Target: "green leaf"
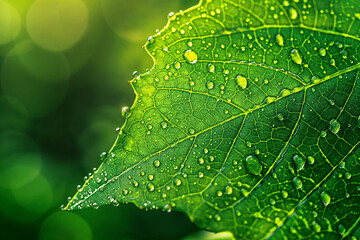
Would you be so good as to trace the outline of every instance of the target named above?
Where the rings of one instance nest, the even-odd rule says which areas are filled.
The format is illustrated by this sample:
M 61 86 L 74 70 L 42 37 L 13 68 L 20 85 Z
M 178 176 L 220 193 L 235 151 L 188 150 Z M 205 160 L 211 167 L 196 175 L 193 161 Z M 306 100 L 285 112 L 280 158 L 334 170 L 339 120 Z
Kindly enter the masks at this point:
M 206 0 L 188 10 L 170 16 L 168 25 L 148 41 L 145 47 L 156 62 L 151 71 L 142 75 L 136 74 L 131 83 L 137 96 L 133 106 L 123 111 L 127 119 L 114 145 L 104 159 L 102 164 L 86 182 L 65 208 L 71 210 L 130 201 L 141 208 L 183 211 L 200 227 L 214 232 L 229 231 L 238 239 L 292 239 L 307 238 L 336 239 L 360 236 L 360 108 L 360 2 L 356 0 L 256 0 Z

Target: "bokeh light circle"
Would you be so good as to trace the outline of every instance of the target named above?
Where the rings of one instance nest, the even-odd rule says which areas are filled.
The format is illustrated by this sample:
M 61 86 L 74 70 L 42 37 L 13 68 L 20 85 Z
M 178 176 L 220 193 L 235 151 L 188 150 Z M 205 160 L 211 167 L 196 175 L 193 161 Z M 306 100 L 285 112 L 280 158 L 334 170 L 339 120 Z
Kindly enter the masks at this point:
M 91 240 L 92 238 L 92 232 L 87 222 L 81 217 L 73 213 L 67 212 L 56 212 L 51 215 L 43 222 L 40 233 L 39 239 L 42 240 Z
M 6 2 L 4 0 L 0 0 L 0 45 L 3 45 L 8 43 L 15 39 L 19 35 L 21 27 L 21 20 L 19 14 L 16 9 Z
M 10 100 L 9 103 L 22 114 L 29 117 L 43 117 L 54 111 L 64 100 L 68 90 L 69 84 L 70 68 L 67 60 L 62 53 L 55 53 L 44 50 L 36 46 L 29 40 L 19 44 L 9 51 L 2 64 L 0 79 L 3 94 Z M 14 101 L 18 104 L 13 104 Z
M 83 2 L 79 0 L 54 0 L 50 1 L 46 0 L 38 0 L 33 3 L 28 12 L 26 20 L 26 27 L 30 37 L 39 46 L 50 51 L 63 51 L 69 49 L 81 39 L 85 33 L 88 25 L 88 12 L 87 8 Z

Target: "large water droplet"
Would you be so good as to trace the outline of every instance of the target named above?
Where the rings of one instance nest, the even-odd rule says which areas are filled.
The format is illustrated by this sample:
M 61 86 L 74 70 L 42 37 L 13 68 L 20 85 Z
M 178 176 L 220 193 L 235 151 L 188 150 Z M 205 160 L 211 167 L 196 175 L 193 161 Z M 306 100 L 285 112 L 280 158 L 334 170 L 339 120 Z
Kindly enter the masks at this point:
M 133 73 L 133 77 L 137 79 L 138 79 L 142 76 L 141 75 L 138 71 L 134 71 Z
M 300 65 L 302 62 L 302 58 L 298 50 L 297 49 L 293 49 L 290 54 L 292 61 L 295 62 L 295 63 Z
M 283 37 L 280 33 L 276 35 L 275 39 L 276 43 L 280 46 L 283 46 L 284 44 L 284 38 Z
M 191 135 L 195 133 L 195 130 L 193 128 L 189 128 L 189 132 Z
M 320 194 L 321 199 L 325 207 L 326 206 L 331 202 L 331 196 L 327 193 L 324 191 L 323 190 Z
M 303 159 L 304 158 L 298 155 L 295 155 L 293 158 L 293 160 L 296 166 L 297 170 L 302 170 L 304 168 L 305 164 L 305 160 Z
M 262 165 L 260 163 L 258 158 L 252 155 L 250 155 L 246 157 L 245 161 L 247 168 L 250 172 L 251 173 L 255 175 L 260 175 L 260 174 L 262 170 Z
M 334 132 L 332 133 L 337 134 L 339 131 L 341 127 L 340 123 L 336 120 L 334 119 L 332 119 L 329 123 L 331 132 Z
M 247 79 L 244 77 L 240 75 L 238 75 L 235 80 L 237 85 L 241 88 L 244 89 L 247 87 Z
M 308 156 L 307 158 L 307 162 L 310 164 L 314 164 L 315 160 L 316 159 L 312 156 Z
M 303 184 L 300 178 L 298 177 L 294 177 L 292 180 L 293 183 L 296 189 L 301 189 L 303 185 Z
M 189 62 L 189 63 L 194 64 L 197 62 L 198 58 L 198 57 L 197 53 L 192 50 L 187 50 L 184 54 L 185 59 Z

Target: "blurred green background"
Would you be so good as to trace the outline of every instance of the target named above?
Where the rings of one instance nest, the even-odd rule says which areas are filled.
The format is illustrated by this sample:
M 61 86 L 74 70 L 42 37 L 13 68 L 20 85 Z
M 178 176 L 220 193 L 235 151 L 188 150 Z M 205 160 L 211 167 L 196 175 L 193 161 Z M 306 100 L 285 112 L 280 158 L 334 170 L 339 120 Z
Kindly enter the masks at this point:
M 180 239 L 198 230 L 184 214 L 140 210 L 131 204 L 123 204 L 118 207 L 108 206 L 97 210 L 91 209 L 72 212 L 62 212 L 59 205 L 66 203 L 68 197 L 75 193 L 77 184 L 83 184 L 83 177 L 100 164 L 100 153 L 109 149 L 113 145 L 116 135 L 115 129 L 123 124 L 120 109 L 124 106 L 131 106 L 134 99 L 134 94 L 129 83 L 135 70 L 142 72 L 152 67 L 153 62 L 142 47 L 148 37 L 154 34 L 157 28 L 161 29 L 167 23 L 167 14 L 172 11 L 176 12 L 196 4 L 199 0 L 11 0 L 0 0 L 0 219 L 0 239 Z

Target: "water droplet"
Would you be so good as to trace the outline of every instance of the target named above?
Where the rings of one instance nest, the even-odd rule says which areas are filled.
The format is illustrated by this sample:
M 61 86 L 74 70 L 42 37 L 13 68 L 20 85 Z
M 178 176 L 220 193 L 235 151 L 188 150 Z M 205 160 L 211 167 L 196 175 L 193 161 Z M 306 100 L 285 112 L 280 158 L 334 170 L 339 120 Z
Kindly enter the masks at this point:
M 130 192 L 126 189 L 123 189 L 123 194 L 126 195 Z
M 154 191 L 155 187 L 154 184 L 150 183 L 147 185 L 147 186 L 149 190 L 150 191 Z
M 215 66 L 211 63 L 209 63 L 207 67 L 209 72 L 214 72 L 215 70 Z
M 348 179 L 350 179 L 352 177 L 351 173 L 347 172 L 345 174 L 345 178 Z
M 315 160 L 316 159 L 312 156 L 308 156 L 307 158 L 307 162 L 310 164 L 314 164 Z
M 201 171 L 200 173 L 199 171 L 198 176 L 200 178 L 204 177 L 204 175 Z
M 189 132 L 192 136 L 195 132 L 195 130 L 193 128 L 189 128 Z
M 174 63 L 174 67 L 177 69 L 180 69 L 181 65 L 179 62 L 175 61 Z
M 215 220 L 217 221 L 221 221 L 221 216 L 217 215 L 215 215 Z
M 142 76 L 141 75 L 138 71 L 134 71 L 133 73 L 133 77 L 137 79 L 138 79 Z
M 203 164 L 204 163 L 204 159 L 203 158 L 199 158 L 198 162 L 199 160 L 199 164 Z
M 335 61 L 336 60 L 332 59 L 331 58 L 330 63 L 333 67 L 334 66 L 336 65 Z
M 296 166 L 297 170 L 299 170 L 299 171 L 303 169 L 305 165 L 305 160 L 303 159 L 304 158 L 298 155 L 295 155 L 293 158 L 293 160 Z
M 290 54 L 291 58 L 293 62 L 300 65 L 302 62 L 302 58 L 298 50 L 297 49 L 293 49 Z
M 209 151 L 207 148 L 204 148 L 204 152 L 206 155 Z
M 284 120 L 284 116 L 280 113 L 276 115 L 278 116 L 277 117 L 279 121 L 283 121 Z
M 269 201 L 270 204 L 273 205 L 277 202 L 275 200 L 271 198 Z
M 169 124 L 165 121 L 164 121 L 160 123 L 161 128 L 166 129 L 168 125 Z
M 240 75 L 238 75 L 235 80 L 237 85 L 241 88 L 244 89 L 247 87 L 247 79 L 244 77 Z
M 324 205 L 325 206 L 326 206 L 331 202 L 331 198 L 329 194 L 324 191 L 323 190 L 320 194 L 321 199 Z
M 197 53 L 192 50 L 187 50 L 184 54 L 185 59 L 189 62 L 189 63 L 194 64 L 197 62 L 198 58 L 198 57 Z
M 207 82 L 207 88 L 210 89 L 208 90 L 213 89 L 214 85 L 214 83 L 210 81 Z
M 341 127 L 340 123 L 336 120 L 334 119 L 332 119 L 329 123 L 331 132 L 334 132 L 332 133 L 337 134 L 339 131 Z
M 262 170 L 262 165 L 260 163 L 258 158 L 252 155 L 250 155 L 246 157 L 245 162 L 248 170 L 254 175 L 260 175 L 260 174 Z
M 326 54 L 326 49 L 322 48 L 319 50 L 319 52 L 320 56 L 324 57 Z
M 314 231 L 318 233 L 321 232 L 321 227 L 318 223 L 314 222 L 313 225 L 313 227 Z
M 102 152 L 100 155 L 100 158 L 102 161 L 105 160 L 106 156 L 107 158 L 107 153 L 106 152 Z
M 289 11 L 289 15 L 292 20 L 295 20 L 296 19 L 298 15 L 297 11 L 293 8 L 290 8 Z
M 128 107 L 123 107 L 121 112 L 122 116 L 126 118 L 130 116 L 130 108 Z
M 82 188 L 82 186 L 81 185 L 77 185 L 77 189 L 79 192 Z
M 335 105 L 335 101 L 332 99 L 327 100 L 329 101 L 330 105 L 334 106 Z
M 324 137 L 328 136 L 327 135 L 326 131 L 321 131 L 320 136 L 324 138 Z
M 231 186 L 226 186 L 225 191 L 226 194 L 231 195 L 233 192 L 233 190 Z
M 282 192 L 282 196 L 283 198 L 287 198 L 288 196 L 288 192 L 283 190 Z
M 275 39 L 276 43 L 280 46 L 283 46 L 284 44 L 284 38 L 283 37 L 280 33 L 276 35 Z
M 174 183 L 176 186 L 180 186 L 182 182 L 181 181 L 181 180 L 177 178 L 174 180 Z
M 298 177 L 294 177 L 292 180 L 293 183 L 296 189 L 301 189 L 303 185 L 303 184 L 300 178 Z
M 154 175 L 150 174 L 149 173 L 148 179 L 151 181 L 154 179 Z
M 153 164 L 154 164 L 155 167 L 159 167 L 161 162 L 159 161 L 161 160 L 155 160 Z
M 339 233 L 342 235 L 343 235 L 347 232 L 346 231 L 345 227 L 341 224 L 339 224 L 338 229 Z
M 344 50 L 340 52 L 341 55 L 343 59 L 346 59 L 347 57 L 347 53 L 348 55 L 347 51 Z
M 220 191 L 218 191 L 217 194 L 218 197 L 220 197 L 224 194 Z

